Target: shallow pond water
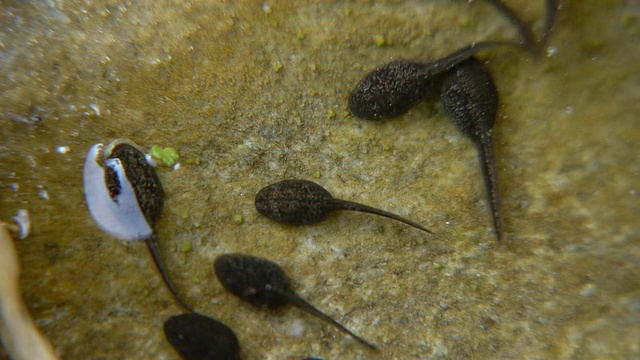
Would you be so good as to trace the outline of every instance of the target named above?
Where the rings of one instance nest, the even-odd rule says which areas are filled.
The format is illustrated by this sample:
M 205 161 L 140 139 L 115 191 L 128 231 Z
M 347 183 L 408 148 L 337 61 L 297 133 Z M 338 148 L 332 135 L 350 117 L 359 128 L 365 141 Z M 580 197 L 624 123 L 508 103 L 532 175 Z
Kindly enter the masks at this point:
M 376 122 L 354 119 L 347 110 L 347 94 L 366 73 L 395 58 L 433 60 L 474 41 L 512 39 L 518 35 L 508 22 L 482 1 L 264 1 L 11 1 L 0 3 L 0 112 L 44 118 L 36 127 L 0 116 L 0 218 L 9 219 L 20 209 L 30 210 L 33 230 L 28 238 L 15 242 L 22 265 L 22 291 L 36 322 L 64 359 L 178 358 L 161 333 L 164 320 L 180 312 L 157 273 L 142 242 L 123 243 L 100 232 L 88 213 L 82 190 L 82 164 L 92 144 L 127 137 L 149 151 L 154 144 L 178 150 L 180 166 L 157 168 L 168 196 L 158 230 L 166 264 L 177 287 L 197 310 L 219 319 L 237 332 L 244 359 L 364 358 L 640 358 L 640 117 L 640 7 L 634 0 L 563 1 L 546 56 L 536 59 L 521 50 L 495 49 L 481 53 L 497 83 L 501 103 L 494 133 L 506 236 L 502 248 L 496 245 L 476 152 L 472 142 L 457 130 L 435 101 L 425 101 L 398 119 Z M 252 308 L 225 292 L 213 274 L 213 259 L 226 252 L 244 252 L 276 261 L 290 274 L 297 292 L 324 312 L 381 348 L 377 355 L 331 327 L 294 308 L 269 313 Z M 254 211 L 253 196 L 264 185 L 287 178 L 312 179 L 338 197 L 378 207 L 425 224 L 436 236 L 378 217 L 346 211 L 314 226 L 292 227 L 271 222 Z M 544 1 L 508 0 L 509 4 L 539 33 L 543 25 Z

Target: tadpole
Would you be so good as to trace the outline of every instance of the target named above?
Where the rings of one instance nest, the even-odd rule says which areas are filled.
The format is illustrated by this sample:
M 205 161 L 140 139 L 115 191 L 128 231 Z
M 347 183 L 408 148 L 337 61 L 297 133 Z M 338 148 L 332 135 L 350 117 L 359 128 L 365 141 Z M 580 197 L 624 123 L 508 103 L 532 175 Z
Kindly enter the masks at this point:
M 446 113 L 457 127 L 474 142 L 478 150 L 483 175 L 489 198 L 495 230 L 498 242 L 502 240 L 503 228 L 500 206 L 500 200 L 498 188 L 498 182 L 492 138 L 492 128 L 496 118 L 498 103 L 498 93 L 492 77 L 488 70 L 477 58 L 473 57 L 461 63 L 447 73 L 442 85 L 441 100 Z
M 314 307 L 295 293 L 285 272 L 278 264 L 269 260 L 249 255 L 233 253 L 235 254 L 225 254 L 217 257 L 214 263 L 215 274 L 225 289 L 241 299 L 255 306 L 275 309 L 287 305 L 292 305 L 336 327 L 371 349 L 377 350 L 376 346 L 355 334 L 330 317 Z
M 227 326 L 218 320 L 193 312 L 173 316 L 165 321 L 163 329 L 166 338 L 173 347 L 180 355 L 184 360 L 208 360 L 215 359 L 236 360 L 240 360 L 240 344 L 234 332 Z
M 143 153 L 137 148 L 126 142 L 114 144 L 110 154 L 108 148 L 106 159 L 118 159 L 124 168 L 127 179 L 120 179 L 108 166 L 105 175 L 106 186 L 109 188 L 109 192 L 118 191 L 121 181 L 128 181 L 133 189 L 138 205 L 151 229 L 154 229 L 155 225 L 159 219 L 164 206 L 164 190 L 155 169 L 148 164 Z M 144 239 L 155 265 L 168 288 L 177 301 L 185 310 L 194 311 L 180 295 L 173 285 L 165 268 L 159 246 L 159 242 L 155 230 L 150 235 Z
M 258 192 L 255 198 L 255 206 L 258 212 L 269 219 L 288 224 L 301 225 L 318 223 L 328 218 L 334 210 L 348 210 L 369 213 L 393 219 L 432 234 L 432 231 L 417 223 L 389 212 L 358 203 L 335 198 L 323 187 L 313 182 L 305 180 L 290 179 L 274 183 L 265 187 Z
M 479 42 L 460 49 L 443 58 L 428 63 L 424 63 L 408 60 L 397 60 L 384 65 L 374 70 L 358 83 L 355 88 L 351 91 L 348 102 L 349 109 L 354 116 L 368 120 L 377 120 L 396 117 L 405 113 L 411 108 L 423 100 L 430 91 L 437 87 L 439 76 L 459 63 L 481 51 L 492 47 L 508 45 L 513 46 L 519 46 L 518 44 L 506 42 Z

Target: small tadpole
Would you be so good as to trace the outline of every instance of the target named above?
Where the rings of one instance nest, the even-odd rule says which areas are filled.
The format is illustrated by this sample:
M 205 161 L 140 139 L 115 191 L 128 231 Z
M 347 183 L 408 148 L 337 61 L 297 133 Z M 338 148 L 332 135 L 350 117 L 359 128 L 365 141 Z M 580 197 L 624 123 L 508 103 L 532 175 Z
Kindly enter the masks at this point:
M 118 139 L 105 147 L 101 144 L 94 145 L 89 152 L 85 161 L 83 176 L 84 189 L 87 205 L 94 219 L 105 232 L 124 240 L 144 240 L 156 267 L 169 290 L 181 307 L 188 311 L 193 311 L 174 286 L 165 267 L 159 245 L 159 241 L 154 228 L 163 211 L 165 194 L 160 180 L 155 170 L 146 160 L 144 153 L 133 143 L 125 139 Z
M 192 313 L 185 313 L 171 317 L 165 321 L 163 329 L 165 336 L 168 341 L 183 359 L 188 360 L 216 359 L 235 360 L 240 360 L 240 344 L 233 330 L 218 320 L 194 312 Z
M 154 229 L 155 225 L 160 218 L 164 205 L 164 191 L 159 178 L 154 168 L 147 163 L 144 153 L 134 146 L 126 143 L 122 143 L 114 147 L 108 158 L 120 159 L 125 170 L 126 177 L 126 181 L 129 181 L 135 193 L 138 204 L 151 228 Z M 193 311 L 176 289 L 171 281 L 163 261 L 159 246 L 159 241 L 154 230 L 152 235 L 144 239 L 148 249 L 157 268 L 163 280 L 174 297 L 177 301 L 185 310 Z M 107 176 L 107 184 L 109 179 Z
M 476 144 L 480 158 L 483 175 L 488 192 L 496 236 L 500 244 L 503 233 L 503 225 L 501 215 L 497 173 L 492 138 L 492 130 L 496 117 L 498 105 L 498 93 L 491 74 L 481 61 L 473 57 L 457 65 L 454 69 L 449 71 L 443 82 L 441 94 L 441 101 L 445 111 L 456 126 Z
M 288 179 L 266 186 L 257 193 L 255 200 L 255 207 L 260 214 L 272 220 L 293 225 L 302 225 L 318 223 L 328 218 L 334 210 L 348 210 L 369 213 L 393 219 L 434 235 L 434 233 L 420 224 L 386 211 L 358 203 L 335 198 L 323 187 L 313 182 L 305 180 Z
M 285 272 L 277 263 L 250 255 L 236 254 L 225 254 L 217 257 L 214 263 L 214 269 L 217 277 L 225 289 L 241 299 L 255 306 L 275 309 L 287 305 L 292 305 L 331 324 L 373 350 L 377 350 L 376 346 L 355 334 L 339 323 L 310 304 L 295 293 Z
M 488 41 L 475 43 L 464 47 L 440 59 L 428 63 L 424 63 L 408 60 L 397 60 L 381 66 L 370 73 L 361 80 L 351 92 L 349 97 L 348 104 L 351 113 L 357 117 L 368 120 L 378 120 L 396 117 L 405 113 L 411 108 L 423 100 L 431 91 L 437 91 L 442 74 L 456 65 L 483 50 L 494 47 L 507 45 L 512 46 L 519 46 L 519 44 L 506 42 L 494 42 Z

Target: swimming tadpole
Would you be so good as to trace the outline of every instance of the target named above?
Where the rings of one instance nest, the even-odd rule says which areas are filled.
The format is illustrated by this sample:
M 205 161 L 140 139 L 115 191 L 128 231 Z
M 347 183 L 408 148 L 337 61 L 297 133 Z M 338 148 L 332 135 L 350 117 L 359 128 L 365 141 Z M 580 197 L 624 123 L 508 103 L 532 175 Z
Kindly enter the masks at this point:
M 255 306 L 275 309 L 288 305 L 292 305 L 336 327 L 341 331 L 349 335 L 370 349 L 377 350 L 376 346 L 363 338 L 355 334 L 339 323 L 310 304 L 295 293 L 285 272 L 278 264 L 269 260 L 249 255 L 234 253 L 236 254 L 225 254 L 217 257 L 214 263 L 215 274 L 225 289 L 241 299 Z
M 457 127 L 474 142 L 478 150 L 484 180 L 487 190 L 497 241 L 501 241 L 503 234 L 503 226 L 498 185 L 498 179 L 492 137 L 492 129 L 496 118 L 498 106 L 498 93 L 491 74 L 481 61 L 472 57 L 454 68 L 448 73 L 443 82 L 441 94 L 441 101 L 448 116 Z
M 301 225 L 318 223 L 328 218 L 335 210 L 347 210 L 368 213 L 385 217 L 396 220 L 431 234 L 434 233 L 420 224 L 389 212 L 358 203 L 335 198 L 328 191 L 318 184 L 307 180 L 289 179 L 271 184 L 261 189 L 256 195 L 254 205 L 260 214 L 272 220 L 293 225 Z
M 94 145 L 87 154 L 83 172 L 84 191 L 87 205 L 93 218 L 102 230 L 119 239 L 131 241 L 144 240 L 161 277 L 180 306 L 189 311 L 193 310 L 180 295 L 171 282 L 163 262 L 158 240 L 154 228 L 161 215 L 164 205 L 164 190 L 155 169 L 147 163 L 143 152 L 131 141 L 124 139 L 118 139 L 106 146 L 99 144 Z

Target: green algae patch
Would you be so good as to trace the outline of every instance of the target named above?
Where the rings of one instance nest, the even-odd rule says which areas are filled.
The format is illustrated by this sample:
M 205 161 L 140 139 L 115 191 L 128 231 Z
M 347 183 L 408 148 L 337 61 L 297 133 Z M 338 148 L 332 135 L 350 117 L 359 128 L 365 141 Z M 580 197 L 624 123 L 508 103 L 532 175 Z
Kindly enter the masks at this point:
M 173 166 L 179 158 L 177 151 L 173 147 L 169 147 L 163 148 L 157 145 L 152 146 L 151 154 L 154 159 L 161 160 L 163 161 L 165 165 L 169 166 Z
M 373 37 L 374 43 L 375 43 L 377 47 L 381 47 L 387 44 L 387 41 L 384 35 L 380 34 L 378 34 Z

